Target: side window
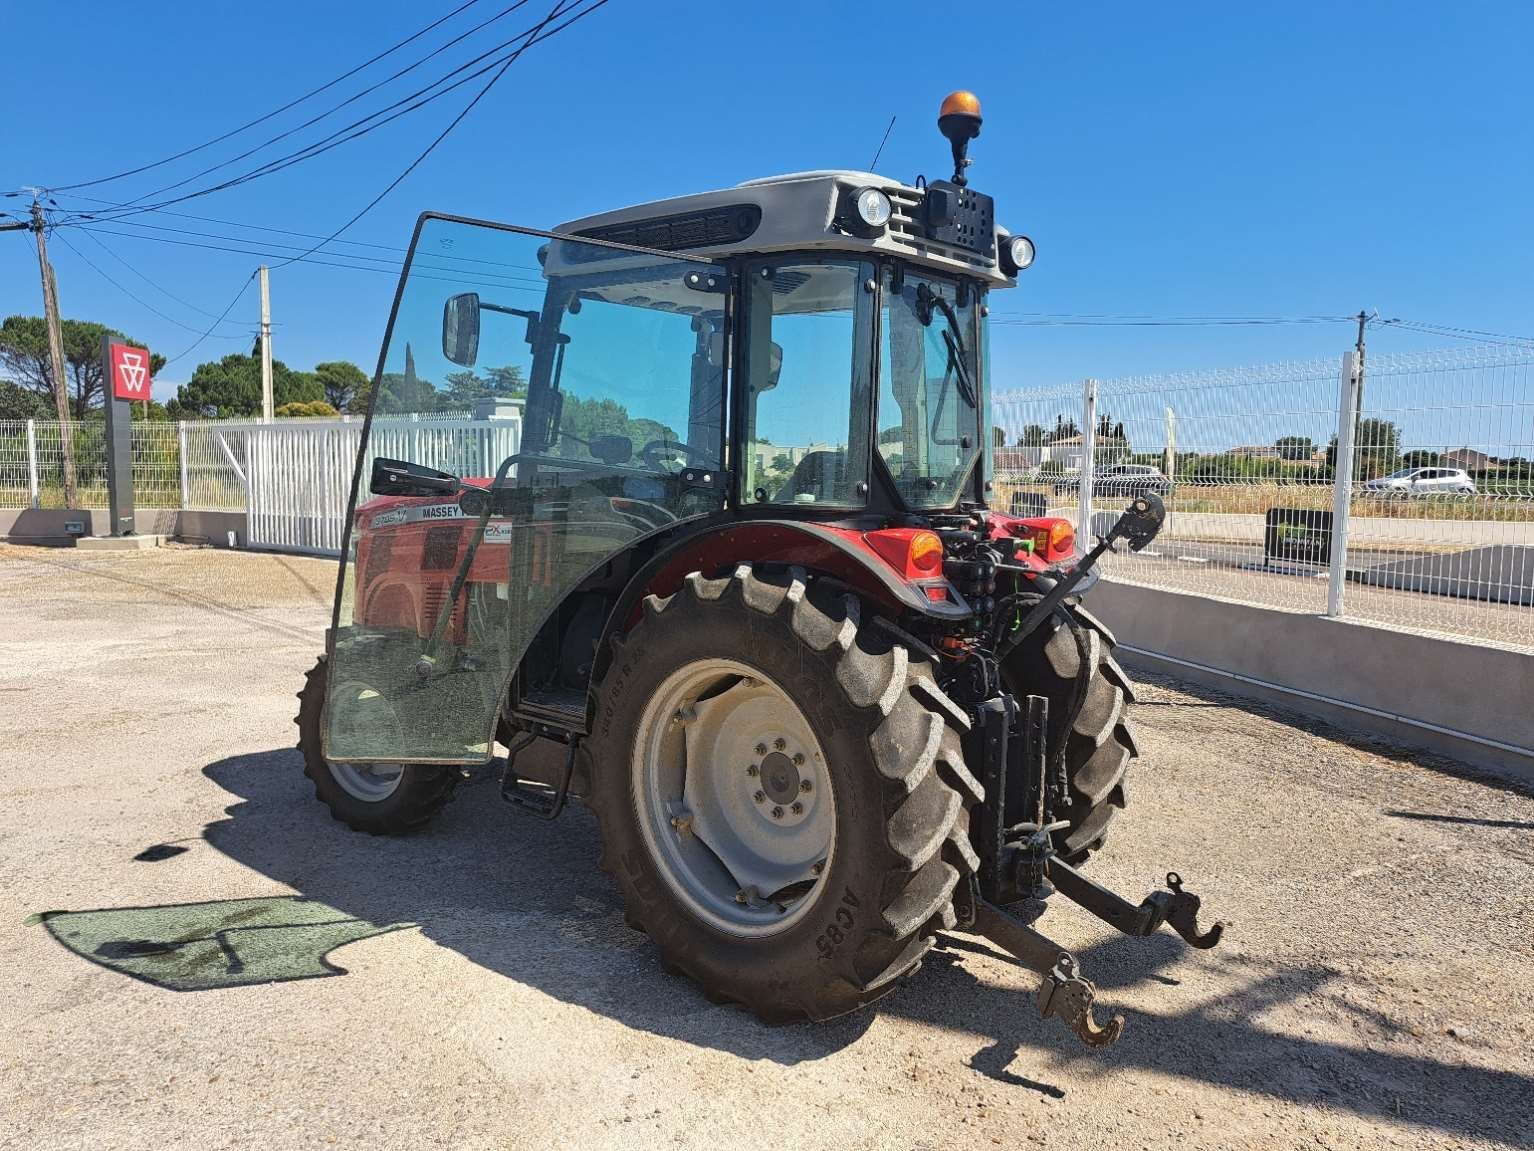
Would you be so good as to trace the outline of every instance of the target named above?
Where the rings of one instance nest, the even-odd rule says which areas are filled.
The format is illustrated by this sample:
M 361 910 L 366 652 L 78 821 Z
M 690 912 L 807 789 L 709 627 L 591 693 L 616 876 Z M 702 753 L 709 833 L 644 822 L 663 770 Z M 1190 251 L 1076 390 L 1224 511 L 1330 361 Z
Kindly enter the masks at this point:
M 616 302 L 587 295 L 561 319 L 561 335 L 559 435 L 553 446 L 554 454 L 571 459 L 590 459 L 667 474 L 686 466 L 718 469 L 722 418 L 722 341 L 711 338 L 722 328 L 722 313 L 714 318 Z
M 874 274 L 869 265 L 804 263 L 754 265 L 746 276 L 746 433 L 744 438 L 742 496 L 745 503 L 785 503 L 859 507 L 865 502 L 871 395 L 867 349 L 872 310 L 861 284 Z

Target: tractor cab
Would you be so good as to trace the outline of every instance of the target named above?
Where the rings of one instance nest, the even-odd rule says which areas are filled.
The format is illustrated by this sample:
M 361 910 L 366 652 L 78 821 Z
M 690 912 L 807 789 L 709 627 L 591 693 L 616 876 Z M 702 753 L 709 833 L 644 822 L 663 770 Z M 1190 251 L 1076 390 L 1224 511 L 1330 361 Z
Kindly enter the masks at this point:
M 862 535 L 983 508 L 989 483 L 987 298 L 1032 261 L 1032 243 L 996 225 L 993 198 L 967 187 L 965 146 L 981 123 L 974 98 L 958 92 L 945 103 L 939 124 L 954 143 L 954 177 L 907 185 L 867 171 L 806 171 L 572 220 L 549 232 L 428 213 L 419 220 L 388 331 L 362 446 L 335 629 L 334 666 L 325 747 L 334 761 L 485 762 L 506 700 L 564 694 L 582 711 L 593 651 L 621 598 L 614 585 L 699 524 L 798 522 L 823 525 L 817 547 L 888 557 L 890 542 Z M 920 610 L 968 614 L 961 592 L 928 568 L 940 589 L 899 589 Z M 884 583 L 912 585 L 905 538 Z

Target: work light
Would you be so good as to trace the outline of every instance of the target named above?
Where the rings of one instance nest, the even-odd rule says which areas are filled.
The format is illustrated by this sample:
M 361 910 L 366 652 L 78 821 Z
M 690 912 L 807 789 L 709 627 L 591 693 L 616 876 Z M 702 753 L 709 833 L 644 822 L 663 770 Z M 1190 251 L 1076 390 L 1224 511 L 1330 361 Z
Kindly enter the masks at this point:
M 1000 245 L 1000 261 L 1003 272 L 1010 277 L 1029 267 L 1035 258 L 1035 249 L 1032 241 L 1026 236 L 1003 237 Z
M 867 238 L 875 237 L 884 231 L 892 217 L 892 207 L 888 196 L 878 188 L 862 187 L 851 192 L 847 199 L 843 201 L 844 206 L 839 215 L 838 223 L 853 234 Z

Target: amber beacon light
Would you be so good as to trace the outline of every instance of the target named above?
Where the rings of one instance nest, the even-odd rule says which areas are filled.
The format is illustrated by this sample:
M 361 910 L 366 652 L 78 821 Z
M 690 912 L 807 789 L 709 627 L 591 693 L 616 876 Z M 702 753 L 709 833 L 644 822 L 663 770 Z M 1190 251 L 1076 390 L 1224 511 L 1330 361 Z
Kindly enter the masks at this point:
M 971 163 L 967 156 L 968 141 L 979 136 L 982 123 L 980 100 L 970 91 L 958 90 L 947 95 L 942 102 L 938 121 L 939 130 L 950 141 L 955 168 L 952 182 L 962 187 L 967 183 L 963 170 Z

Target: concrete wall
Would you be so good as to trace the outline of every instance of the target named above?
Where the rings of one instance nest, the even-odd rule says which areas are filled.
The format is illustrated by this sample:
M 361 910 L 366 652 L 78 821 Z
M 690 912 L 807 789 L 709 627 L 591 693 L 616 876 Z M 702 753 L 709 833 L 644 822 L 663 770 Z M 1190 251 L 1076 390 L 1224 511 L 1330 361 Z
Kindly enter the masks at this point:
M 1116 633 L 1128 661 L 1378 733 L 1534 784 L 1534 657 L 1472 643 L 1396 631 L 1357 621 L 1330 619 L 1104 580 L 1089 594 L 1088 607 Z
M 204 543 L 219 547 L 228 547 L 228 531 L 234 531 L 238 548 L 246 546 L 246 516 L 244 512 L 206 511 L 167 509 L 135 509 L 135 531 L 140 535 L 160 535 L 192 543 Z M 0 537 L 8 542 L 62 546 L 71 546 L 74 536 L 65 529 L 69 522 L 84 523 L 86 535 L 104 535 L 110 531 L 109 514 L 105 509 L 0 509 Z

